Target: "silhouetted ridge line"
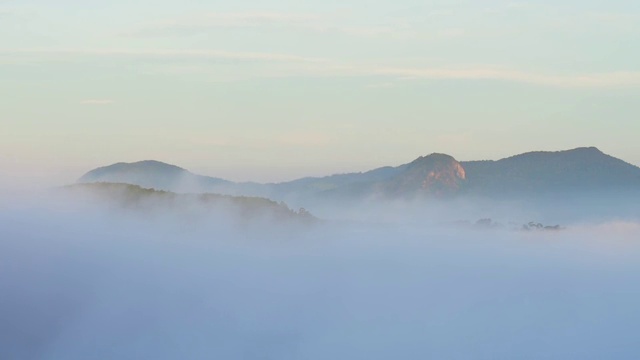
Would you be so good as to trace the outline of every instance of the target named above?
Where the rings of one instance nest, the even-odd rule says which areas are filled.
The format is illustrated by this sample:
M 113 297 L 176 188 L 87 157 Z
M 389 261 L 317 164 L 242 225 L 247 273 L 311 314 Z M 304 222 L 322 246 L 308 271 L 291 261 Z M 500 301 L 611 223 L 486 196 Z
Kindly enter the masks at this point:
M 640 168 L 606 154 L 595 147 L 583 147 L 561 151 L 533 151 L 497 160 L 459 162 L 450 155 L 437 153 L 419 157 L 404 165 L 382 167 L 365 172 L 340 174 L 323 177 L 308 177 L 292 181 L 272 184 L 238 183 L 211 177 L 196 175 L 180 167 L 153 160 L 130 163 L 118 163 L 90 171 L 79 179 L 79 183 L 104 182 L 127 183 L 149 188 L 179 192 L 208 192 L 233 195 L 262 196 L 278 200 L 304 201 L 315 198 L 331 201 L 336 200 L 354 200 L 366 198 L 479 196 L 496 197 L 529 196 L 554 193 L 640 190 Z

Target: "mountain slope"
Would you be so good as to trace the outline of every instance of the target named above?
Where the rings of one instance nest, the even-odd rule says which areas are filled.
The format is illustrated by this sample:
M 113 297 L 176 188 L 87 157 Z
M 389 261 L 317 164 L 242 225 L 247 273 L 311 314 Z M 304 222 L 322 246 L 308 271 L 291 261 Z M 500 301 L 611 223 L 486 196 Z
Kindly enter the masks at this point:
M 467 172 L 469 192 L 490 195 L 526 195 L 540 193 L 594 191 L 638 189 L 640 185 L 640 168 L 605 154 L 594 147 L 590 147 L 556 152 L 532 152 L 518 155 L 496 161 L 474 161 L 461 163 Z
M 442 196 L 454 195 L 464 187 L 466 183 L 466 172 L 459 162 L 449 155 L 435 153 L 424 157 L 421 157 L 401 168 L 401 171 L 380 187 L 386 195 L 415 194 Z
M 197 175 L 177 166 L 151 160 L 130 163 L 118 163 L 108 166 L 95 169 L 82 176 L 77 182 L 82 183 L 108 182 L 113 183 L 123 183 L 137 185 L 146 188 L 179 192 L 205 192 L 215 187 L 221 187 L 233 183 L 222 179 Z
M 307 178 L 275 184 L 235 183 L 221 179 L 197 175 L 179 167 L 155 161 L 144 161 L 130 164 L 120 163 L 93 170 L 79 179 L 79 183 L 104 182 L 128 183 L 148 188 L 178 192 L 204 192 L 234 195 L 258 196 L 287 201 L 300 206 L 310 199 L 336 199 L 353 200 L 366 197 L 407 197 L 424 196 L 447 197 L 458 195 L 476 195 L 492 197 L 519 196 L 573 192 L 582 192 L 640 190 L 640 168 L 605 154 L 596 148 L 591 147 L 555 152 L 531 152 L 495 161 L 477 161 L 459 162 L 449 155 L 433 154 L 419 158 L 410 163 L 394 167 L 384 167 L 361 173 L 340 174 L 317 178 Z

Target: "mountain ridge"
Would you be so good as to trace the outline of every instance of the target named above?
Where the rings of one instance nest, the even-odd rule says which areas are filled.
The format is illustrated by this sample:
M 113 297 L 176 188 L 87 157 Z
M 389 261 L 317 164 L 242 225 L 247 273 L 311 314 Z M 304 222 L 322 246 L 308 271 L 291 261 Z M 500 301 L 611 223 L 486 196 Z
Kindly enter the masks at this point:
M 406 164 L 376 168 L 365 172 L 337 174 L 321 177 L 307 177 L 281 183 L 239 183 L 213 177 L 198 175 L 178 166 L 154 160 L 147 160 L 131 163 L 117 163 L 92 170 L 78 179 L 78 183 L 97 182 L 112 182 L 129 183 L 149 188 L 180 192 L 213 192 L 230 195 L 262 196 L 280 200 L 307 198 L 311 196 L 360 198 L 369 196 L 398 197 L 430 196 L 447 197 L 458 195 L 498 196 L 531 195 L 567 191 L 595 191 L 611 189 L 640 189 L 640 168 L 615 157 L 606 154 L 595 147 L 582 147 L 559 151 L 534 151 L 515 155 L 497 160 L 458 161 L 450 155 L 438 153 L 421 156 Z

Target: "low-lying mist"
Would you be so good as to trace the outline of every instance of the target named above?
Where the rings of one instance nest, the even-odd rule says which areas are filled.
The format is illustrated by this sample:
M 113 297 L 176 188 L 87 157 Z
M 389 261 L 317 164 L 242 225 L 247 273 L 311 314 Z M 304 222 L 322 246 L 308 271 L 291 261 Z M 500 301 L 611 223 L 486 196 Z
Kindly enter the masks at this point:
M 561 231 L 517 231 L 506 228 L 452 226 L 451 219 L 475 221 L 488 208 L 502 220 L 544 220 L 517 204 L 488 207 L 454 204 L 441 211 L 397 204 L 350 217 L 355 221 L 319 221 L 304 225 L 261 217 L 260 221 L 238 221 L 231 215 L 196 207 L 149 212 L 106 206 L 93 198 L 61 200 L 60 196 L 4 196 L 0 202 L 0 359 L 527 359 L 638 359 L 640 352 L 636 334 L 640 333 L 640 223 L 632 215 L 604 217 L 580 216 L 558 220 L 566 228 Z M 575 213 L 588 214 L 590 209 L 580 206 Z

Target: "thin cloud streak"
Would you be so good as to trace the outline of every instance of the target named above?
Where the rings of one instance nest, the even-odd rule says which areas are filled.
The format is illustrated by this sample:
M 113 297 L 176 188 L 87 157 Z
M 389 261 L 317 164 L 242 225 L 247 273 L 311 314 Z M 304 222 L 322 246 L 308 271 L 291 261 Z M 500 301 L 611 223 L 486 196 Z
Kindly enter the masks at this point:
M 335 63 L 331 66 L 321 67 L 315 67 L 316 76 L 327 77 L 335 76 L 352 77 L 363 77 L 367 76 L 384 77 L 389 77 L 399 80 L 412 80 L 416 81 L 425 80 L 457 80 L 480 81 L 501 81 L 551 87 L 568 88 L 602 88 L 625 87 L 640 87 L 640 72 L 636 71 L 591 73 L 592 74 L 569 74 L 565 75 L 549 74 L 501 68 L 496 66 L 454 67 L 418 67 L 355 65 L 340 65 Z
M 301 55 L 249 52 L 238 52 L 211 50 L 142 49 L 10 49 L 0 50 L 0 55 L 37 55 L 39 61 L 43 61 L 42 54 L 54 57 L 109 57 L 202 60 L 210 60 L 214 59 L 236 61 L 294 64 L 301 65 L 283 70 L 280 66 L 269 69 L 273 74 L 245 72 L 245 76 L 257 78 L 310 77 L 338 78 L 343 77 L 388 77 L 404 80 L 458 80 L 481 81 L 502 81 L 542 86 L 565 88 L 595 88 L 640 87 L 640 71 L 622 71 L 580 74 L 549 74 L 503 68 L 495 66 L 455 67 L 409 67 L 381 65 L 377 66 L 341 62 L 337 60 L 300 56 Z M 215 64 L 202 68 L 203 73 L 214 68 Z
M 0 50 L 0 55 L 40 55 L 63 56 L 85 56 L 108 57 L 128 57 L 151 58 L 176 58 L 199 59 L 216 59 L 242 61 L 290 62 L 322 62 L 326 60 L 322 59 L 286 54 L 251 52 L 240 52 L 209 50 L 205 50 L 153 49 L 118 49 L 114 48 L 96 49 L 6 49 Z
M 81 104 L 86 105 L 110 105 L 115 103 L 115 101 L 108 99 L 89 99 L 81 101 Z
M 524 71 L 482 68 L 455 69 L 439 68 L 412 68 L 390 67 L 380 67 L 369 70 L 372 75 L 396 76 L 405 79 L 427 79 L 436 80 L 441 79 L 464 80 L 487 80 L 506 81 L 556 87 L 585 88 L 640 86 L 640 72 L 615 72 L 573 75 L 550 75 Z
M 368 37 L 385 35 L 396 36 L 407 36 L 413 34 L 410 30 L 410 26 L 402 20 L 391 24 L 358 25 L 342 24 L 343 17 L 336 13 L 297 13 L 275 12 L 246 12 L 244 13 L 212 13 L 153 23 L 145 25 L 139 28 L 122 34 L 126 36 L 177 36 L 221 28 L 289 28 L 320 33 L 338 33 L 358 37 Z
M 250 27 L 276 23 L 285 24 L 305 24 L 311 21 L 317 21 L 323 17 L 317 14 L 270 12 L 248 12 L 246 13 L 210 13 L 200 17 L 199 21 L 192 22 L 191 25 L 220 26 L 228 26 L 232 27 L 239 26 L 239 27 L 246 26 Z M 170 21 L 165 25 L 181 25 L 190 24 L 178 21 Z

